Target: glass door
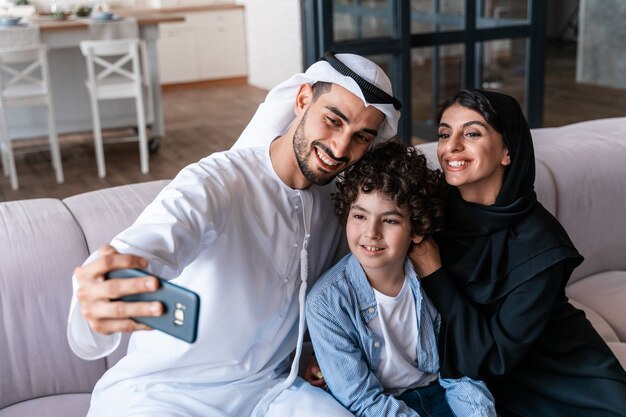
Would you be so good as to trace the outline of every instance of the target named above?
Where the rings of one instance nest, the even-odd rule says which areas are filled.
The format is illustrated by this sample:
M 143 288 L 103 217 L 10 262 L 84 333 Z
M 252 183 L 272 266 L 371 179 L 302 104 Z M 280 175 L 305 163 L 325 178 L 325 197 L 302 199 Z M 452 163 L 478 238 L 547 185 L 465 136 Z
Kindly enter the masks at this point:
M 524 108 L 531 127 L 540 127 L 542 122 L 545 27 L 547 9 L 546 2 L 538 0 L 302 0 L 305 55 L 305 66 L 312 64 L 327 50 L 357 53 L 368 57 L 381 66 L 391 78 L 396 96 L 401 100 L 403 107 L 398 136 L 406 143 L 437 139 L 435 122 L 440 102 L 461 88 L 480 88 L 504 92 L 517 98 Z

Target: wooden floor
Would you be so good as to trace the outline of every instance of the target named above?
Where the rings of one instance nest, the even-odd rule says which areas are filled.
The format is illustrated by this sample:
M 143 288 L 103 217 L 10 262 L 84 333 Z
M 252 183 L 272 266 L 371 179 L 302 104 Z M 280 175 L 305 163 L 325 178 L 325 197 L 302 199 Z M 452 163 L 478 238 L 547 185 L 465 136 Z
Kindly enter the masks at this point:
M 544 117 L 543 126 L 548 127 L 554 127 L 589 120 L 612 117 L 626 117 L 626 90 L 615 89 L 587 84 L 575 83 L 576 47 L 574 43 L 559 44 L 549 44 L 546 66 L 545 91 L 544 98 Z
M 229 149 L 265 97 L 267 91 L 243 84 L 233 85 L 229 83 L 225 85 L 212 83 L 202 86 L 168 87 L 163 90 L 166 137 L 162 140 L 159 151 L 150 155 L 150 174 L 141 174 L 139 166 L 139 150 L 137 142 L 114 143 L 106 144 L 104 148 L 107 172 L 106 178 L 99 178 L 97 174 L 93 142 L 90 132 L 83 135 L 60 136 L 61 152 L 65 178 L 65 184 L 56 184 L 48 151 L 30 152 L 15 155 L 20 188 L 16 191 L 11 190 L 9 179 L 0 175 L 0 201 L 47 197 L 62 198 L 84 192 L 113 186 L 159 179 L 173 178 L 181 168 L 214 152 Z M 37 143 L 45 143 L 45 138 L 27 143 L 20 141 L 14 142 L 14 148 L 19 152 L 20 148 L 28 148 Z M 111 132 L 109 136 L 127 136 L 135 133 L 130 130 Z
M 104 145 L 108 176 L 102 179 L 97 176 L 92 137 L 88 135 L 61 136 L 61 151 L 65 176 L 65 184 L 56 184 L 47 151 L 29 152 L 16 155 L 17 170 L 20 183 L 20 190 L 12 192 L 8 179 L 0 175 L 0 201 L 48 197 L 62 198 L 79 193 L 118 185 L 173 177 L 181 168 L 213 152 L 228 149 L 245 126 L 266 95 L 266 91 L 238 83 L 209 83 L 202 85 L 165 88 L 163 94 L 166 134 L 158 153 L 150 155 L 150 174 L 142 175 L 139 170 L 139 155 L 137 142 Z M 626 116 L 626 91 L 575 83 L 575 44 L 550 45 L 547 62 L 544 121 L 544 126 L 549 127 L 600 118 Z M 15 146 L 18 150 L 41 140 L 18 142 Z M 115 134 L 129 132 L 111 132 Z

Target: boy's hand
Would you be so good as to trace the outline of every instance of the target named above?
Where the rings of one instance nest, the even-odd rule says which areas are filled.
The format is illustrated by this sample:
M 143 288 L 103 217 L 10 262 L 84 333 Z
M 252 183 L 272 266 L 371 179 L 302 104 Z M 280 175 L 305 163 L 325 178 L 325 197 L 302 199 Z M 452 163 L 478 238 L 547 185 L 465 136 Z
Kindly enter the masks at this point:
M 409 252 L 409 257 L 412 262 L 419 277 L 422 278 L 427 276 L 438 270 L 442 265 L 440 257 L 439 248 L 432 237 L 427 237 L 417 244 L 413 244 Z
M 144 268 L 148 265 L 145 259 L 131 255 L 120 254 L 112 247 L 107 245 L 100 248 L 100 255 L 97 259 L 90 263 L 75 269 L 74 275 L 78 283 L 78 288 L 76 296 L 81 308 L 81 312 L 93 330 L 98 333 L 107 334 L 120 331 L 129 332 L 136 330 L 147 330 L 151 328 L 129 318 L 135 316 L 158 316 L 163 314 L 163 306 L 158 302 L 129 302 L 115 301 L 123 296 L 131 294 L 154 291 L 158 288 L 158 282 L 155 277 L 105 280 L 105 274 L 115 269 L 130 268 Z
M 315 355 L 313 354 L 310 360 L 304 373 L 304 379 L 312 385 L 321 388 L 325 388 L 325 381 L 322 375 L 321 370 L 316 359 Z

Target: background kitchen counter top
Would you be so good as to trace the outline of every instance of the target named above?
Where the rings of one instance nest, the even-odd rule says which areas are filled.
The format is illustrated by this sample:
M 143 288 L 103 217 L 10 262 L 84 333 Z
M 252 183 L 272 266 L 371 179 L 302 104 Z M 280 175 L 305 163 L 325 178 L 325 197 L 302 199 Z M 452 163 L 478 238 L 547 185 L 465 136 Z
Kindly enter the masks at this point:
M 156 13 L 151 10 L 138 11 L 127 9 L 114 10 L 114 13 L 124 17 L 135 17 L 139 26 L 152 25 L 163 23 L 169 23 L 182 22 L 185 20 L 184 16 L 176 15 L 172 13 Z M 90 24 L 91 20 L 87 17 L 82 19 L 53 20 L 33 19 L 32 23 L 38 26 L 41 31 L 47 32 L 60 30 L 81 29 Z
M 193 5 L 177 6 L 154 8 L 137 8 L 135 7 L 119 6 L 110 10 L 124 16 L 133 16 L 137 17 L 145 15 L 160 15 L 160 16 L 181 13 L 226 10 L 237 9 L 243 9 L 245 5 L 226 3 L 222 4 L 215 4 Z

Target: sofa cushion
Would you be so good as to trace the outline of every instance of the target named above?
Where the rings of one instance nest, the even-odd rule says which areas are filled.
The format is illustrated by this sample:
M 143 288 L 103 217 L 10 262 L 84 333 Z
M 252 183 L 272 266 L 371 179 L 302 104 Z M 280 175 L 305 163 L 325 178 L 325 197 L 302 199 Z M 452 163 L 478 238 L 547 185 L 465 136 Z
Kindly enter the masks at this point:
M 595 329 L 600 335 L 604 341 L 609 342 L 619 342 L 619 339 L 615 331 L 605 319 L 591 308 L 571 298 L 569 299 L 570 303 L 578 309 L 582 310 L 585 314 L 586 318 L 590 321 L 592 325 Z
M 66 326 L 70 301 L 72 293 L 71 278 L 74 267 L 80 264 L 87 255 L 84 237 L 74 218 L 61 201 L 53 199 L 34 199 L 0 203 L 0 252 L 2 260 L 0 271 L 0 382 L 0 408 L 35 397 L 76 392 L 89 392 L 106 368 L 103 360 L 90 362 L 83 361 L 73 354 L 66 339 Z
M 566 290 L 569 297 L 578 301 L 584 305 L 589 307 L 603 317 L 615 331 L 620 341 L 626 342 L 626 307 L 626 270 L 620 271 L 611 271 L 599 273 L 580 280 L 568 286 Z
M 0 410 L 0 417 L 24 417 L 28 416 L 47 417 L 84 417 L 87 413 L 90 402 L 91 394 L 85 393 L 79 394 L 65 394 L 48 396 L 25 401 Z
M 441 169 L 440 165 L 438 161 L 436 151 L 437 153 L 437 142 L 429 142 L 421 144 L 415 146 L 422 152 L 429 162 L 429 167 L 432 169 Z
M 615 355 L 624 369 L 626 369 L 626 343 L 616 342 L 609 342 L 608 345 Z
M 156 196 L 170 180 L 153 181 L 109 188 L 85 193 L 66 198 L 62 200 L 72 213 L 83 231 L 87 244 L 89 253 L 93 252 L 103 245 L 111 241 L 114 236 L 132 224 L 141 212 Z
M 539 160 L 535 163 L 536 169 L 535 191 L 537 195 L 537 199 L 550 213 L 556 217 L 558 217 L 558 213 L 556 189 L 556 185 L 553 177 L 549 169 L 546 164 Z
M 616 256 L 616 252 L 623 248 L 626 231 L 626 217 L 623 212 L 626 205 L 626 165 L 623 160 L 626 153 L 626 142 L 623 134 L 626 124 L 626 117 L 585 122 L 556 128 L 532 130 L 537 158 L 549 168 L 556 185 L 557 217 L 585 259 L 584 263 L 574 271 L 570 283 L 589 275 L 608 270 L 626 270 L 626 256 Z

